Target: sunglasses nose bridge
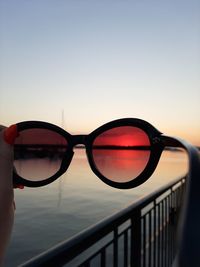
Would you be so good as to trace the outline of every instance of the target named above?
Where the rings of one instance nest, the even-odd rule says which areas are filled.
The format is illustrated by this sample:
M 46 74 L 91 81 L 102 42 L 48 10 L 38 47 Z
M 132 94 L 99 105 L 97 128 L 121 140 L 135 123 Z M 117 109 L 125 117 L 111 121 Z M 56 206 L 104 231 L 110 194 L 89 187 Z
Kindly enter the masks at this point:
M 73 146 L 75 146 L 81 144 L 86 145 L 86 135 L 73 135 L 72 138 Z

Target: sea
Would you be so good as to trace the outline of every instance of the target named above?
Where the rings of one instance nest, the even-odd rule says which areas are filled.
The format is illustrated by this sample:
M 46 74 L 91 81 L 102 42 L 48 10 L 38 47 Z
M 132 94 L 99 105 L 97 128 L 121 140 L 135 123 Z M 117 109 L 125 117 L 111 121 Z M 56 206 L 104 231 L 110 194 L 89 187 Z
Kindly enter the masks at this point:
M 23 190 L 15 189 L 15 200 L 16 204 L 15 219 L 12 235 L 5 259 L 5 267 L 15 267 L 23 263 L 33 257 L 59 243 L 69 238 L 83 230 L 95 224 L 99 221 L 119 211 L 178 177 L 185 175 L 188 169 L 188 163 L 187 156 L 184 152 L 178 151 L 164 151 L 157 167 L 155 171 L 148 181 L 136 188 L 122 190 L 110 187 L 102 182 L 99 178 L 95 176 L 88 164 L 84 149 L 75 149 L 75 153 L 71 164 L 66 173 L 59 178 L 54 182 L 46 186 L 37 188 L 24 188 Z

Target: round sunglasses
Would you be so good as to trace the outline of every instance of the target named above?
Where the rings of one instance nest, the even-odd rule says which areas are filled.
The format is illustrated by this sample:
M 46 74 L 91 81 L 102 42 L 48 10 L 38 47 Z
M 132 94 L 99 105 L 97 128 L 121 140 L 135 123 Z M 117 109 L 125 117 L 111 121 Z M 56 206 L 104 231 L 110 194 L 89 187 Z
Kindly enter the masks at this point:
M 182 147 L 176 139 L 162 135 L 161 133 L 150 124 L 144 120 L 132 118 L 126 118 L 109 122 L 98 128 L 88 135 L 72 135 L 63 129 L 55 125 L 46 122 L 36 121 L 26 121 L 15 124 L 16 130 L 18 135 L 14 143 L 14 171 L 13 175 L 14 183 L 30 187 L 37 187 L 46 185 L 52 182 L 65 173 L 69 166 L 74 153 L 73 148 L 81 149 L 85 146 L 88 161 L 92 170 L 102 181 L 111 186 L 116 188 L 125 189 L 136 187 L 146 181 L 152 174 L 155 170 L 162 152 L 166 146 Z

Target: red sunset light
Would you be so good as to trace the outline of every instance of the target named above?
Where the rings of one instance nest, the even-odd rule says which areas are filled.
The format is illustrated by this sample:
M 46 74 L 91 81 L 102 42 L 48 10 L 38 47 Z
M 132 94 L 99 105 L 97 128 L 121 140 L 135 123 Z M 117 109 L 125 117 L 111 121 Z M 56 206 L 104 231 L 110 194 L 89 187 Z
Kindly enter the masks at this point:
M 125 126 L 121 127 L 117 127 L 113 129 L 111 129 L 105 132 L 98 136 L 95 140 L 94 145 L 98 146 L 102 145 L 117 146 L 122 146 L 126 147 L 131 146 L 150 146 L 150 142 L 147 134 L 142 130 L 138 128 L 129 126 Z

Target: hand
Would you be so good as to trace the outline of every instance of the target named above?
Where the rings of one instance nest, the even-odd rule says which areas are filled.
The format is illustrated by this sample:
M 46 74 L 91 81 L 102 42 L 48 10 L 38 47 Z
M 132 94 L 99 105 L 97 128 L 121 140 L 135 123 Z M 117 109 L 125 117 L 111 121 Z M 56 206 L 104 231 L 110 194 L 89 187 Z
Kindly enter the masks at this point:
M 13 146 L 9 144 L 7 144 L 4 140 L 4 135 L 5 127 L 1 126 L 0 127 L 0 267 L 2 264 L 5 253 L 10 237 L 14 220 L 14 213 L 15 207 L 14 202 L 13 181 L 12 182 L 13 164 Z

